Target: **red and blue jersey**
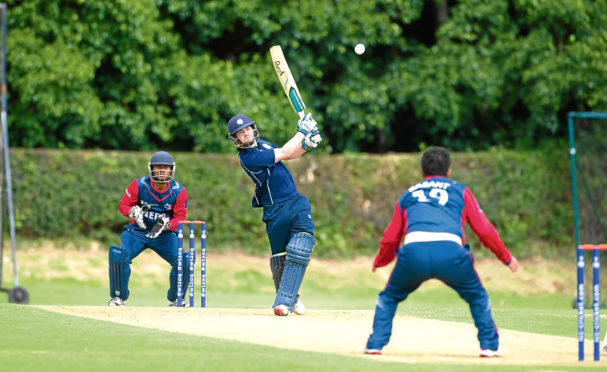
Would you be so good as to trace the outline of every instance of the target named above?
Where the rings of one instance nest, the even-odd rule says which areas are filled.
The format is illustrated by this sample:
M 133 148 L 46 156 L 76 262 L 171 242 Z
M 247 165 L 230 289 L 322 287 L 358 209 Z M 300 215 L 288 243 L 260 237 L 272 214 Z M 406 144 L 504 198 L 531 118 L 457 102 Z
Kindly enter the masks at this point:
M 465 241 L 464 230 L 466 221 L 482 243 L 487 247 L 505 264 L 509 264 L 511 256 L 494 227 L 487 218 L 480 207 L 471 191 L 464 185 L 448 178 L 439 176 L 429 176 L 422 181 L 408 188 L 399 199 L 394 210 L 392 220 L 386 228 L 380 242 L 380 249 L 374 261 L 374 267 L 381 267 L 387 265 L 394 259 L 396 252 L 404 238 L 404 244 L 425 241 L 453 241 L 463 245 Z
M 148 175 L 134 180 L 127 188 L 119 203 L 119 209 L 122 214 L 127 217 L 130 209 L 136 205 L 142 206 L 149 205 L 150 209 L 144 215 L 144 219 L 146 226 L 145 230 L 149 231 L 156 222 L 159 217 L 163 216 L 170 219 L 171 226 L 170 230 L 177 230 L 179 222 L 186 219 L 187 214 L 188 198 L 186 190 L 184 186 L 173 180 L 170 181 L 169 186 L 165 191 L 161 192 L 155 188 L 152 181 Z M 132 229 L 143 230 L 131 219 Z
M 290 199 L 299 194 L 292 176 L 285 164 L 281 161 L 275 163 L 275 154 L 274 150 L 277 146 L 262 139 L 257 139 L 256 146 L 245 148 L 238 148 L 238 154 L 242 168 L 255 184 L 255 193 L 252 199 L 252 207 L 259 207 L 267 206 L 283 202 Z

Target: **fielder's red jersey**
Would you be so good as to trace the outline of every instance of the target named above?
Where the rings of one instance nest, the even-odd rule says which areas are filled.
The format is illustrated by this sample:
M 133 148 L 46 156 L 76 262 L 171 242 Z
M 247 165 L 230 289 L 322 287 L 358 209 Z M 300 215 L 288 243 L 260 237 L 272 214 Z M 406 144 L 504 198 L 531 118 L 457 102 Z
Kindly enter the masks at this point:
M 502 241 L 494 227 L 484 214 L 471 191 L 464 185 L 448 178 L 439 176 L 429 176 L 422 181 L 410 187 L 399 199 L 395 207 L 392 219 L 386 228 L 380 242 L 380 249 L 374 261 L 374 267 L 382 267 L 390 263 L 395 257 L 396 251 L 405 237 L 404 245 L 410 242 L 450 240 L 464 245 L 465 239 L 464 229 L 466 221 L 483 244 L 488 248 L 505 264 L 510 264 L 511 254 Z

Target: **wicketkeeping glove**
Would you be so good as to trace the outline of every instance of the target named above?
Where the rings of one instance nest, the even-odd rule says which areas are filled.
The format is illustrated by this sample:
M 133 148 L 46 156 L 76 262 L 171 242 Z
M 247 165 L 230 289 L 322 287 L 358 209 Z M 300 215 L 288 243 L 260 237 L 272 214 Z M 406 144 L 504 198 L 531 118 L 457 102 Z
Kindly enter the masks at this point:
M 159 217 L 156 223 L 152 228 L 149 233 L 146 234 L 146 237 L 154 239 L 155 238 L 159 236 L 162 231 L 170 229 L 171 225 L 168 217 Z
M 136 222 L 139 227 L 145 229 L 146 227 L 144 220 L 144 214 L 150 209 L 150 205 L 145 205 L 141 207 L 140 207 L 136 205 L 129 210 L 128 216 Z
M 312 114 L 310 113 L 309 113 L 299 120 L 298 125 L 298 132 L 299 132 L 303 133 L 305 137 L 306 136 L 314 130 L 317 129 L 317 122 L 312 118 Z

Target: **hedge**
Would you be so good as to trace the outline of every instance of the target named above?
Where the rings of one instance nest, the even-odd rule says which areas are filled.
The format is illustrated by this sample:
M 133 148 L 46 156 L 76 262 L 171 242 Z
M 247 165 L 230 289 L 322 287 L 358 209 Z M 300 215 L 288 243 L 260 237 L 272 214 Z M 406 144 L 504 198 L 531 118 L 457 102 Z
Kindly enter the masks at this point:
M 119 235 L 128 220 L 118 212 L 118 203 L 126 187 L 134 178 L 146 175 L 151 152 L 11 149 L 17 235 L 27 238 L 74 239 L 84 238 L 97 240 L 106 245 L 119 243 Z M 507 245 L 518 256 L 568 254 L 572 252 L 573 238 L 571 198 L 567 152 L 556 148 L 525 152 L 496 149 L 486 152 L 453 154 L 452 177 L 469 186 Z M 311 200 L 317 238 L 316 254 L 320 257 L 348 257 L 376 252 L 379 239 L 391 217 L 395 202 L 406 188 L 420 179 L 419 167 L 420 153 L 380 155 L 354 154 L 333 155 L 309 154 L 287 163 L 301 192 Z M 210 251 L 224 252 L 234 249 L 257 254 L 266 254 L 269 248 L 260 210 L 251 208 L 253 185 L 241 169 L 235 151 L 232 155 L 173 152 L 177 164 L 176 179 L 187 187 L 189 198 L 189 217 L 208 221 Z M 479 243 L 469 229 L 465 235 L 478 253 L 484 255 L 489 251 L 478 249 Z

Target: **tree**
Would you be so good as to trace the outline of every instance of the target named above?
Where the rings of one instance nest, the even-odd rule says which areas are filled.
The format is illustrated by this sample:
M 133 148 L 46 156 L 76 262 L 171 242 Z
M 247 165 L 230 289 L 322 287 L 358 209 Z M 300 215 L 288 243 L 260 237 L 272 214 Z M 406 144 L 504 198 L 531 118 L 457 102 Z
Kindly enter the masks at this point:
M 286 1 L 238 0 L 115 0 L 95 3 L 81 0 L 8 1 L 8 39 L 9 125 L 13 144 L 28 147 L 102 148 L 139 150 L 160 148 L 208 152 L 233 151 L 226 137 L 226 121 L 239 112 L 253 117 L 265 137 L 278 143 L 291 137 L 297 118 L 282 95 L 269 59 L 268 50 L 274 44 L 282 45 L 305 102 L 319 122 L 325 140 L 319 152 L 356 152 L 417 151 L 426 144 L 444 145 L 454 150 L 476 150 L 496 146 L 531 148 L 564 132 L 565 113 L 570 110 L 606 110 L 607 16 L 604 11 L 607 1 L 479 0 L 383 0 L 352 2 L 332 0 Z M 359 57 L 351 50 L 361 41 L 368 49 Z

